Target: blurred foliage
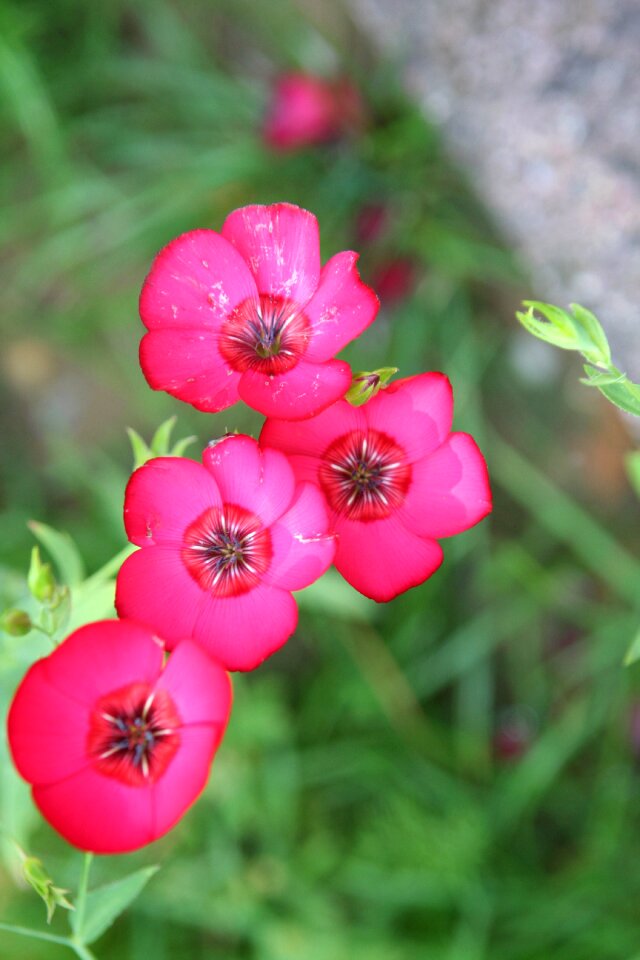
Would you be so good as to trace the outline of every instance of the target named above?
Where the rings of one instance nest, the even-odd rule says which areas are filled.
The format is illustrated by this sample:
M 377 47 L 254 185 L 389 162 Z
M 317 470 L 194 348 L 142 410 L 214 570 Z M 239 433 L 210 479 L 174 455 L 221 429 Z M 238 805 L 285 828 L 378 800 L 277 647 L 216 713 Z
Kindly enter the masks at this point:
M 309 17 L 289 3 L 122 0 L 86 5 L 64 0 L 7 0 L 0 9 L 1 185 L 9 201 L 1 212 L 3 331 L 0 465 L 3 479 L 0 603 L 39 616 L 24 576 L 33 542 L 27 519 L 69 531 L 89 571 L 94 571 L 125 546 L 120 509 L 131 460 L 125 426 L 150 437 L 158 423 L 177 412 L 179 436 L 193 432 L 202 443 L 232 427 L 256 432 L 258 419 L 242 408 L 209 417 L 148 389 L 137 366 L 137 294 L 154 253 L 178 232 L 205 225 L 216 228 L 236 205 L 287 199 L 318 214 L 325 257 L 350 246 L 362 250 L 362 274 L 371 281 L 390 258 L 409 257 L 417 269 L 414 289 L 345 354 L 357 370 L 397 364 L 401 375 L 442 368 L 455 384 L 457 429 L 471 430 L 487 455 L 497 500 L 492 520 L 445 545 L 446 562 L 435 578 L 383 608 L 363 599 L 330 574 L 299 597 L 302 614 L 297 636 L 254 675 L 237 677 L 234 716 L 205 795 L 177 829 L 149 851 L 95 863 L 94 882 L 101 885 L 154 862 L 163 867 L 134 905 L 94 946 L 100 960 L 290 960 L 630 960 L 640 953 L 636 895 L 640 893 L 639 698 L 637 668 L 620 665 L 640 618 L 640 563 L 632 553 L 639 512 L 623 473 L 624 433 L 595 392 L 572 392 L 547 348 L 511 327 L 512 312 L 524 293 L 522 275 L 427 121 L 399 90 L 396 64 L 380 65 L 339 10 L 326 2 Z M 259 128 L 272 76 L 293 66 L 329 73 L 348 69 L 369 103 L 369 124 L 359 139 L 288 155 L 272 155 L 260 143 Z M 0 785 L 2 834 L 41 856 L 62 888 L 76 890 L 81 861 L 41 822 L 4 757 Z M 43 905 L 25 890 L 13 845 L 5 842 L 0 894 L 2 920 L 38 925 Z M 5 705 L 29 662 L 49 649 L 47 637 L 34 632 L 0 640 L 0 682 Z M 46 960 L 67 955 L 63 947 L 1 934 L 1 957 Z M 111 607 L 113 568 L 92 576 L 81 615 L 104 616 Z M 358 217 L 371 204 L 384 204 L 388 217 L 383 233 L 365 242 L 358 234 Z M 46 560 L 54 560 L 42 526 L 35 526 Z

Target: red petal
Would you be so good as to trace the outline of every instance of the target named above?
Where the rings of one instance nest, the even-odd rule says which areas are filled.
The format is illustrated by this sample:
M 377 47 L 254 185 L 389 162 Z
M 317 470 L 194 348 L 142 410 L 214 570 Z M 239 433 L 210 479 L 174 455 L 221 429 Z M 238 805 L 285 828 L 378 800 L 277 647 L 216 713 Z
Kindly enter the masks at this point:
M 358 591 L 379 602 L 388 601 L 404 591 L 421 583 L 433 574 L 441 564 L 443 557 L 441 548 L 435 541 L 421 538 L 408 531 L 395 514 L 383 520 L 370 522 L 349 521 L 339 518 L 336 525 L 338 544 L 335 566 L 345 579 Z
M 361 408 L 369 425 L 385 433 L 405 450 L 410 463 L 422 458 L 432 451 L 446 439 L 451 428 L 453 413 L 453 396 L 450 382 L 442 373 L 427 373 L 392 382 L 388 388 L 382 390 Z
M 293 300 L 302 305 L 309 300 L 317 288 L 320 274 L 319 229 L 316 217 L 308 211 L 288 203 L 279 203 L 271 206 L 251 205 L 232 212 L 227 218 L 222 229 L 223 238 L 231 242 L 247 263 L 253 274 L 260 294 L 269 294 Z
M 240 374 L 232 370 L 220 354 L 218 347 L 218 335 L 203 328 L 202 332 L 192 329 L 170 329 L 154 330 L 144 336 L 140 345 L 140 364 L 144 375 L 151 387 L 156 390 L 162 390 L 204 412 L 216 412 L 239 401 L 238 386 Z
M 363 283 L 356 268 L 358 254 L 349 251 L 340 253 L 330 259 L 322 270 L 318 289 L 305 308 L 305 314 L 311 323 L 313 335 L 305 355 L 311 361 L 325 361 L 330 359 L 364 331 L 375 319 L 379 305 L 378 299 L 373 290 Z
M 294 631 L 297 624 L 297 607 L 290 593 L 264 584 L 243 595 L 220 599 L 207 598 L 195 628 L 194 637 L 228 670 L 252 670 L 284 644 Z
M 115 605 L 119 615 L 147 624 L 166 640 L 168 649 L 172 649 L 178 641 L 186 639 L 192 635 L 195 622 L 207 595 L 189 574 L 182 560 L 178 549 L 166 546 L 158 546 L 140 550 L 126 559 L 117 577 Z
M 412 467 L 412 483 L 398 515 L 409 529 L 420 536 L 439 538 L 459 533 L 478 523 L 491 511 L 492 501 L 486 464 L 481 453 L 472 437 L 463 433 L 453 433 L 438 449 Z
M 151 460 L 134 472 L 127 486 L 125 496 L 124 519 L 127 536 L 136 545 L 146 547 L 159 543 L 182 545 L 184 532 L 194 520 L 207 509 L 221 504 L 221 499 L 217 486 L 208 471 L 200 464 L 185 458 L 173 457 L 164 457 Z
M 265 526 L 269 525 L 289 507 L 295 492 L 295 478 L 286 457 L 279 451 L 261 448 L 255 440 L 245 435 L 229 435 L 205 450 L 203 457 L 204 464 L 219 489 L 223 502 L 242 507 L 259 517 Z
M 257 371 L 248 370 L 243 373 L 239 385 L 240 396 L 247 404 L 266 416 L 289 420 L 305 419 L 314 415 L 344 396 L 351 383 L 351 370 L 344 361 L 332 360 L 321 364 L 311 363 L 301 360 L 294 368 L 280 375 L 268 376 Z
M 276 586 L 289 590 L 301 590 L 318 579 L 332 563 L 336 548 L 334 535 L 328 533 L 328 518 L 324 498 L 319 489 L 311 484 L 301 484 L 298 489 L 298 494 L 292 506 L 270 530 L 274 556 L 264 580 Z
M 201 328 L 205 330 L 216 330 L 232 310 L 245 299 L 256 295 L 255 283 L 246 263 L 230 243 L 219 234 L 211 230 L 199 229 L 181 235 L 164 247 L 157 256 L 143 286 L 140 299 L 140 313 L 142 321 L 149 330 L 168 328 Z

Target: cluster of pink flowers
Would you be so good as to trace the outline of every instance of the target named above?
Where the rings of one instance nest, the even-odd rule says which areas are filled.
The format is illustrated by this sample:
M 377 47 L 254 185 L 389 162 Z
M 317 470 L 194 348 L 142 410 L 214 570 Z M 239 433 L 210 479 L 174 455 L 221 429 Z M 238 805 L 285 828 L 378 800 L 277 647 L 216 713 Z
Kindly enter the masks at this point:
M 285 203 L 239 209 L 227 218 L 220 233 L 198 229 L 177 238 L 159 253 L 141 291 L 140 312 L 147 332 L 141 343 L 140 362 L 149 384 L 206 411 L 218 411 L 241 399 L 267 417 L 259 439 L 231 434 L 209 443 L 200 463 L 180 457 L 153 458 L 133 473 L 125 493 L 124 520 L 129 540 L 140 548 L 125 561 L 117 577 L 116 608 L 120 621 L 91 624 L 72 634 L 53 654 L 31 667 L 17 693 L 9 715 L 9 739 L 18 770 L 33 786 L 33 797 L 46 819 L 74 845 L 100 853 L 132 850 L 164 834 L 200 794 L 228 719 L 232 694 L 226 671 L 252 670 L 284 644 L 296 629 L 297 605 L 291 593 L 314 583 L 332 564 L 355 589 L 376 601 L 387 601 L 430 577 L 443 561 L 439 539 L 469 529 L 492 509 L 485 461 L 470 435 L 452 432 L 452 386 L 442 373 L 425 373 L 395 381 L 358 407 L 343 398 L 352 381 L 351 369 L 334 355 L 373 323 L 379 305 L 374 292 L 360 281 L 354 252 L 337 253 L 321 267 L 317 218 L 303 209 Z

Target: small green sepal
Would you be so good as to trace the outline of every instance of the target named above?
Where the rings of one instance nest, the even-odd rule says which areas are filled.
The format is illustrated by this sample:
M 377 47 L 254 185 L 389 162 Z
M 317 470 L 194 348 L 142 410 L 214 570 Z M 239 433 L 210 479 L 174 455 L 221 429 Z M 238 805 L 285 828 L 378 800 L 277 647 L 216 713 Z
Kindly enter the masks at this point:
M 398 372 L 398 368 L 392 367 L 386 367 L 371 371 L 362 371 L 354 373 L 351 386 L 345 395 L 345 399 L 354 406 L 359 406 L 363 405 L 385 387 L 394 375 Z
M 56 886 L 39 859 L 26 854 L 20 847 L 16 845 L 22 863 L 23 875 L 29 884 L 45 903 L 47 914 L 47 923 L 50 923 L 55 911 L 58 906 L 68 910 L 75 910 L 74 906 L 67 898 L 68 890 Z

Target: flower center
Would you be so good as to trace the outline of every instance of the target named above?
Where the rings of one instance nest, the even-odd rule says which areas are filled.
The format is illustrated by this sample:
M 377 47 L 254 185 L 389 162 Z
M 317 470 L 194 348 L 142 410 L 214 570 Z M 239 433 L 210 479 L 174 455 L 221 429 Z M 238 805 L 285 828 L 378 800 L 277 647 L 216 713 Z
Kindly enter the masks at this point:
M 404 500 L 411 478 L 411 469 L 404 450 L 385 434 L 375 430 L 365 432 L 353 432 L 336 439 L 324 453 L 319 474 L 320 482 L 330 504 L 334 510 L 352 520 L 371 521 L 389 516 Z
M 165 690 L 155 690 L 147 683 L 134 683 L 114 691 L 99 699 L 90 717 L 87 746 L 89 755 L 100 772 L 133 786 L 147 785 L 158 780 L 178 749 L 180 719 L 169 695 Z
M 226 504 L 222 508 L 214 507 L 208 509 L 190 525 L 185 533 L 182 551 L 182 557 L 189 572 L 202 588 L 217 597 L 228 597 L 246 593 L 258 584 L 269 566 L 272 555 L 271 537 L 268 530 L 264 528 L 259 518 L 242 507 Z
M 311 333 L 310 323 L 295 303 L 279 296 L 261 295 L 256 298 L 249 298 L 236 307 L 222 325 L 219 345 L 222 356 L 233 369 L 240 372 L 251 369 L 270 375 L 281 374 L 293 368 L 307 349 Z

